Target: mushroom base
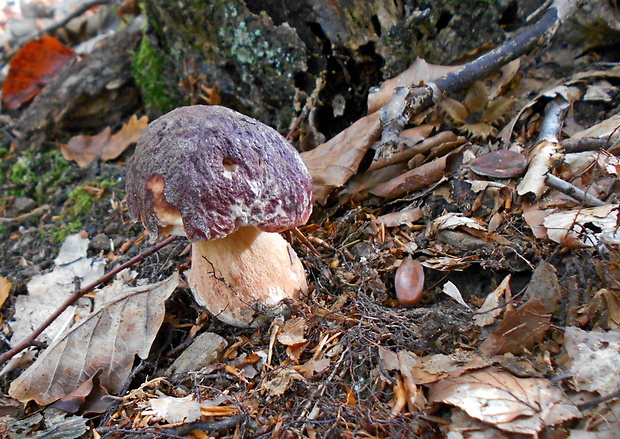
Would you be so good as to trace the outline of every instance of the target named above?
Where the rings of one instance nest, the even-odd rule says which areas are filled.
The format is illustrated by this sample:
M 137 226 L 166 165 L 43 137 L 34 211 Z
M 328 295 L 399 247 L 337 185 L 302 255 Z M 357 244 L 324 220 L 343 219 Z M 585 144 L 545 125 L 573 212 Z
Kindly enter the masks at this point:
M 307 292 L 307 283 L 302 263 L 288 243 L 279 233 L 262 232 L 254 227 L 249 226 L 240 228 L 232 234 L 220 239 L 192 243 L 192 267 L 188 276 L 188 282 L 198 303 L 209 311 L 218 319 L 233 326 L 248 327 L 253 323 L 258 314 L 265 312 L 269 315 L 280 313 L 283 299 L 298 299 L 300 295 Z

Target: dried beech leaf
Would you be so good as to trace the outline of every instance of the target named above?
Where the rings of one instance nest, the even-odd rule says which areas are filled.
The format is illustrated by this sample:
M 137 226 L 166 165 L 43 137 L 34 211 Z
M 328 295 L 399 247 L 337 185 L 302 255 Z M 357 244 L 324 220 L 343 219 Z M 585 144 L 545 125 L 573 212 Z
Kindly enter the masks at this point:
M 597 246 L 602 242 L 613 242 L 617 240 L 618 226 L 618 205 L 609 204 L 602 206 L 571 210 L 553 213 L 548 215 L 544 218 L 543 223 L 547 231 L 548 237 L 554 241 L 569 246 L 586 247 Z
M 12 286 L 12 283 L 5 277 L 0 277 L 0 306 L 1 308 L 5 301 L 8 297 Z
M 510 282 L 512 277 L 511 273 L 505 277 L 497 288 L 486 297 L 483 304 L 473 318 L 476 325 L 483 327 L 491 325 L 502 312 L 502 308 L 500 305 L 500 298 L 510 291 Z
M 152 343 L 163 321 L 165 312 L 164 303 L 178 285 L 179 279 L 176 274 L 161 282 L 150 285 L 124 289 L 121 294 L 108 302 L 77 324 L 57 340 L 40 355 L 36 362 L 11 384 L 9 392 L 12 397 L 23 402 L 33 400 L 40 405 L 46 405 L 59 399 L 72 392 L 102 369 L 99 379 L 102 386 L 112 393 L 118 393 L 130 372 L 136 355 L 143 359 L 147 358 Z
M 2 106 L 11 110 L 17 109 L 35 97 L 59 72 L 74 56 L 74 51 L 66 47 L 53 37 L 44 35 L 39 38 L 26 43 L 12 59 L 9 64 L 9 73 L 2 87 Z
M 451 98 L 445 98 L 440 101 L 439 106 L 455 123 L 460 125 L 465 124 L 468 120 L 470 113 L 467 107 L 463 104 Z
M 550 325 L 552 315 L 548 311 L 548 310 L 540 299 L 532 299 L 527 302 L 515 310 L 506 312 L 503 320 L 501 326 L 487 337 L 480 347 L 480 351 L 487 355 L 491 356 L 510 352 L 517 354 L 541 342 Z
M 148 117 L 144 116 L 139 119 L 134 114 L 129 121 L 114 135 L 111 134 L 111 129 L 107 127 L 97 135 L 93 136 L 81 135 L 75 136 L 65 145 L 61 145 L 61 152 L 66 159 L 76 161 L 80 167 L 87 167 L 98 157 L 103 161 L 111 160 L 116 158 L 121 154 L 131 145 L 136 143 L 141 133 L 146 127 L 148 123 Z
M 332 191 L 336 188 L 342 186 L 356 173 L 361 161 L 369 149 L 379 138 L 381 134 L 381 126 L 379 114 L 375 113 L 362 118 L 327 142 L 310 151 L 304 152 L 301 155 L 313 179 L 313 195 L 316 202 L 324 204 Z
M 369 190 L 372 194 L 391 200 L 398 198 L 408 193 L 423 189 L 441 180 L 448 173 L 458 168 L 462 160 L 462 153 L 458 150 L 444 156 L 436 159 L 419 167 L 405 173 L 385 183 L 375 187 Z
M 389 102 L 396 87 L 410 87 L 433 81 L 443 76 L 448 73 L 458 70 L 462 66 L 446 66 L 430 64 L 418 57 L 409 68 L 397 76 L 384 82 L 376 92 L 372 93 L 368 96 L 368 113 L 374 113 Z
M 527 166 L 527 160 L 523 155 L 515 151 L 509 150 L 497 150 L 480 156 L 471 161 L 469 165 L 471 170 L 480 175 L 495 178 L 513 178 L 522 174 Z
M 487 106 L 489 102 L 488 94 L 487 89 L 484 84 L 480 81 L 475 81 L 468 89 L 463 103 L 468 110 L 470 114 L 477 113 L 484 111 Z
M 555 387 L 549 380 L 536 378 L 518 378 L 507 372 L 491 369 L 485 369 L 455 378 L 445 379 L 433 385 L 429 397 L 431 402 L 441 402 L 459 407 L 475 418 L 494 425 L 502 430 L 515 433 L 535 435 L 547 427 L 569 420 L 582 417 L 580 411 L 565 397 L 560 389 Z
M 581 391 L 596 392 L 600 394 L 609 394 L 620 388 L 620 343 L 620 331 L 610 331 L 606 333 L 592 332 L 587 332 L 575 327 L 567 327 L 565 331 L 565 344 L 567 353 L 571 360 L 570 368 L 576 388 Z
M 471 310 L 471 309 L 464 300 L 458 288 L 455 284 L 450 281 L 444 283 L 443 292 L 465 307 Z
M 492 124 L 495 124 L 505 119 L 508 113 L 510 113 L 514 107 L 517 101 L 513 98 L 511 98 L 500 96 L 489 103 L 486 109 L 480 119 L 480 122 Z
M 527 172 L 517 187 L 517 191 L 520 196 L 529 196 L 538 199 L 546 190 L 545 180 L 544 176 L 548 173 L 552 166 L 553 161 L 553 157 L 558 151 L 558 144 L 554 142 L 543 141 L 530 153 L 530 163 Z
M 281 331 L 277 337 L 278 341 L 282 344 L 288 346 L 294 345 L 306 342 L 304 335 L 307 328 L 307 324 L 306 320 L 302 317 L 297 317 L 286 321 Z

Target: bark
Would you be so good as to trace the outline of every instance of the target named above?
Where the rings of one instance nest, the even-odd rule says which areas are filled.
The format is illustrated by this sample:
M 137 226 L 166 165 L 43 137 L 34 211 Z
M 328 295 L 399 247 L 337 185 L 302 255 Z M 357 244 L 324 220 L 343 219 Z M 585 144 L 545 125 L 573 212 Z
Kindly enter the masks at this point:
M 534 0 L 521 2 L 502 0 L 491 2 L 478 0 L 398 1 L 376 0 L 303 0 L 292 2 L 269 0 L 195 0 L 191 2 L 157 0 L 144 3 L 149 26 L 148 41 L 166 59 L 163 84 L 174 105 L 200 102 L 202 91 L 216 86 L 223 104 L 258 118 L 284 132 L 288 129 L 307 103 L 308 121 L 301 125 L 301 133 L 307 136 L 304 143 L 310 147 L 336 134 L 356 120 L 366 111 L 366 99 L 369 88 L 402 71 L 419 55 L 434 63 L 448 63 L 485 44 L 495 44 L 505 40 L 510 26 L 521 27 L 524 18 L 543 2 Z

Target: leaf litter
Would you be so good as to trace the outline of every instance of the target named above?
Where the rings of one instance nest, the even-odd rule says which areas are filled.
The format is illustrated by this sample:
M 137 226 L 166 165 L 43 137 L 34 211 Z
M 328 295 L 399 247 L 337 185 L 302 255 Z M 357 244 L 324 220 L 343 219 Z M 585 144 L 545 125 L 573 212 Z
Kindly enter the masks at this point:
M 130 374 L 136 356 L 147 357 L 158 330 L 170 340 L 158 358 L 163 371 L 205 329 L 219 333 L 224 340 L 217 355 L 191 372 L 171 377 L 142 374 L 142 384 L 122 394 L 101 432 L 137 431 L 149 434 L 171 422 L 234 421 L 221 427 L 220 434 L 277 437 L 285 431 L 311 436 L 348 435 L 415 437 L 424 434 L 483 432 L 498 436 L 506 432 L 538 436 L 551 426 L 572 437 L 584 432 L 603 435 L 620 423 L 609 415 L 610 427 L 596 422 L 604 409 L 619 410 L 614 399 L 588 408 L 573 401 L 591 400 L 590 391 L 606 396 L 618 389 L 612 371 L 616 365 L 620 253 L 616 247 L 617 203 L 613 190 L 618 173 L 614 153 L 599 151 L 578 157 L 563 142 L 585 139 L 614 143 L 615 120 L 611 110 L 600 116 L 595 130 L 579 119 L 579 107 L 617 99 L 617 67 L 602 68 L 585 76 L 576 75 L 542 91 L 534 88 L 537 72 L 513 63 L 453 99 L 465 108 L 460 123 L 480 112 L 487 127 L 461 127 L 458 134 L 444 131 L 458 122 L 433 109 L 414 118 L 415 125 L 393 135 L 392 154 L 381 154 L 367 167 L 366 158 L 383 149 L 380 107 L 389 103 L 397 87 L 429 82 L 455 68 L 430 65 L 419 59 L 406 75 L 382 86 L 368 115 L 337 136 L 303 155 L 314 177 L 315 197 L 320 206 L 310 224 L 300 229 L 315 250 L 293 241 L 314 282 L 305 301 L 291 304 L 291 317 L 269 327 L 237 332 L 218 323 L 188 300 L 187 287 L 173 275 L 162 282 L 160 270 L 169 273 L 187 262 L 181 251 L 146 265 L 159 283 L 132 287 L 89 315 L 67 320 L 73 327 L 39 354 L 39 360 L 11 384 L 11 396 L 44 404 L 58 399 L 67 412 L 86 410 L 91 395 L 117 394 Z M 544 106 L 559 96 L 576 110 L 566 118 L 570 136 L 538 140 Z M 422 298 L 414 307 L 402 308 L 396 297 L 396 274 L 407 258 L 418 261 L 416 285 L 423 284 Z M 106 156 L 105 145 L 113 136 L 110 127 L 94 137 L 74 137 L 75 160 L 85 166 L 96 156 L 114 163 L 118 155 Z M 604 200 L 605 206 L 591 208 L 545 184 L 548 172 Z M 123 363 L 110 362 L 111 339 L 131 335 L 136 327 L 148 326 L 148 339 L 119 350 L 124 357 Z M 154 299 L 158 318 L 126 317 L 119 307 L 142 308 L 129 297 Z M 71 371 L 71 386 L 40 385 L 50 364 Z M 92 347 L 96 356 L 75 366 L 74 355 L 57 355 L 63 343 Z M 140 237 L 98 252 L 114 261 L 144 243 Z M 88 326 L 102 321 L 105 313 L 126 324 L 96 338 Z M 511 150 L 509 171 L 504 171 L 502 152 Z M 124 138 L 114 150 L 120 153 L 133 142 Z M 520 179 L 524 157 L 529 157 L 526 178 Z M 587 358 L 597 358 L 599 367 L 591 372 Z M 492 117 L 492 101 L 502 110 L 499 118 Z M 520 74 L 532 76 L 528 82 L 511 81 Z M 474 161 L 489 154 L 490 162 Z M 455 299 L 444 297 L 447 289 Z

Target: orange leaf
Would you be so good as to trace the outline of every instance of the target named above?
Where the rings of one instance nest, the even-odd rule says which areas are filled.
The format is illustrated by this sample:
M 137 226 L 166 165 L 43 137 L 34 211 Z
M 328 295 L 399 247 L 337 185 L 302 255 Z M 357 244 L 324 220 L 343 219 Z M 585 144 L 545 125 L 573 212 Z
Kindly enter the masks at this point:
M 74 51 L 60 43 L 57 39 L 45 35 L 28 43 L 10 60 L 8 76 L 2 87 L 2 105 L 6 108 L 12 110 L 17 109 L 35 97 L 47 83 L 49 83 L 74 56 Z

